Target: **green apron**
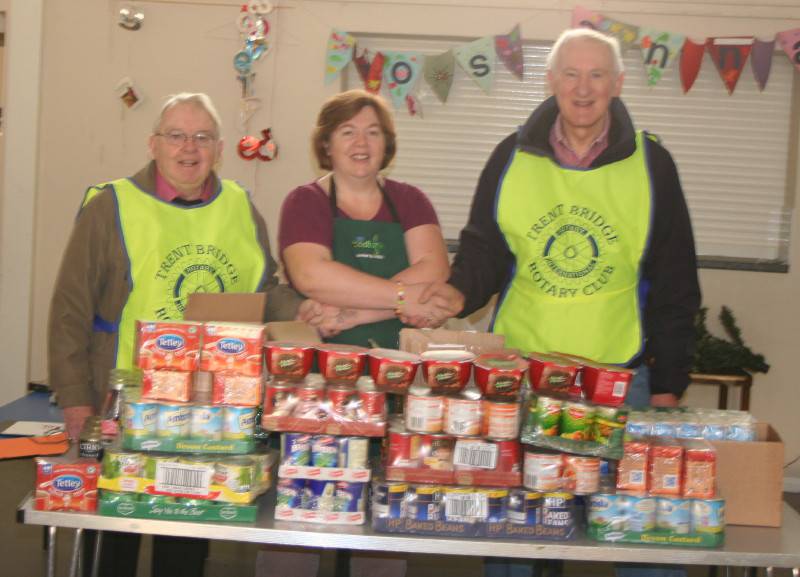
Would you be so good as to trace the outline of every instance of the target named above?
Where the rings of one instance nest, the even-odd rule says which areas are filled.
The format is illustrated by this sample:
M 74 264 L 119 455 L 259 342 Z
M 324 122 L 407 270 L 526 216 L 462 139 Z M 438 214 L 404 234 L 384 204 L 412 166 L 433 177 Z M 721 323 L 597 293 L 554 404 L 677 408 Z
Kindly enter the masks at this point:
M 382 278 L 389 279 L 409 266 L 403 230 L 394 205 L 389 197 L 379 185 L 383 199 L 386 203 L 393 218 L 393 222 L 381 222 L 349 219 L 339 215 L 337 203 L 335 180 L 331 177 L 330 194 L 330 203 L 333 216 L 333 242 L 332 253 L 334 261 L 350 266 L 362 272 Z M 343 331 L 336 336 L 325 340 L 329 342 L 372 347 L 374 342 L 379 347 L 398 349 L 399 345 L 399 332 L 403 325 L 397 318 L 362 325 Z

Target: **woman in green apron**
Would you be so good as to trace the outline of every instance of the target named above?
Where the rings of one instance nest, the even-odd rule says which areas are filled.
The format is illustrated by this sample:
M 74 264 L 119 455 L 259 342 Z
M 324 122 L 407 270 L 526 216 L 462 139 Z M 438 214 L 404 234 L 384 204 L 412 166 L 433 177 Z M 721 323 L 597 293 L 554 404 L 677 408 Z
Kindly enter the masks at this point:
M 436 303 L 419 304 L 419 296 L 429 283 L 447 279 L 449 272 L 446 249 L 436 215 L 427 197 L 415 187 L 382 177 L 378 173 L 389 164 L 396 150 L 394 127 L 390 111 L 381 98 L 360 90 L 353 90 L 335 96 L 325 103 L 319 115 L 312 145 L 321 169 L 331 171 L 315 182 L 297 188 L 288 195 L 282 208 L 279 237 L 280 249 L 289 278 L 296 289 L 321 305 L 315 312 L 304 319 L 318 325 L 331 342 L 397 348 L 399 332 L 403 325 L 399 317 L 424 325 L 427 317 L 435 317 Z

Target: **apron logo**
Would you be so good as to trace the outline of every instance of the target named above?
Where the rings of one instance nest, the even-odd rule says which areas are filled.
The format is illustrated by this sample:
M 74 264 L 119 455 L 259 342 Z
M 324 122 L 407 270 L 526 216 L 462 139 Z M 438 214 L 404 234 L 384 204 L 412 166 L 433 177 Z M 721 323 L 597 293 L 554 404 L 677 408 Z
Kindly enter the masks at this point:
M 222 249 L 212 244 L 185 244 L 177 246 L 170 250 L 162 260 L 155 274 L 154 279 L 163 295 L 164 306 L 156 309 L 154 313 L 156 320 L 182 319 L 189 293 L 220 293 L 228 291 L 239 282 L 240 277 L 236 266 Z
M 545 294 L 559 298 L 573 298 L 579 296 L 590 296 L 599 292 L 607 285 L 614 273 L 614 267 L 605 262 L 608 252 L 619 240 L 615 227 L 601 214 L 590 208 L 573 205 L 558 204 L 535 221 L 526 234 L 527 238 L 535 244 L 534 255 L 527 267 L 531 281 Z
M 358 236 L 353 239 L 351 243 L 356 258 L 361 258 L 383 260 L 385 257 L 384 251 L 385 245 L 380 239 L 379 235 L 375 234 L 370 238 L 366 238 L 362 236 Z

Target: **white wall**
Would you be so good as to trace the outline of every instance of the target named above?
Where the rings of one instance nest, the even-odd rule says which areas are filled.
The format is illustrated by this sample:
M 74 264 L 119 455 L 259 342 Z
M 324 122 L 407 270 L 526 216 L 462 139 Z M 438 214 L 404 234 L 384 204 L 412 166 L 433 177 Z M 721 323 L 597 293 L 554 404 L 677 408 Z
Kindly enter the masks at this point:
M 166 1 L 137 2 L 146 15 L 143 28 L 137 32 L 122 31 L 115 23 L 119 4 L 105 0 L 47 0 L 44 19 L 39 162 L 33 266 L 34 273 L 29 374 L 32 379 L 45 378 L 45 334 L 48 303 L 62 249 L 84 189 L 89 184 L 132 173 L 145 162 L 145 140 L 161 96 L 180 90 L 209 91 L 222 111 L 227 145 L 223 175 L 239 178 L 252 192 L 274 235 L 280 203 L 289 189 L 315 176 L 308 152 L 308 135 L 321 101 L 336 88 L 322 84 L 325 43 L 332 26 L 356 33 L 386 33 L 472 37 L 504 33 L 520 22 L 525 39 L 554 39 L 569 23 L 574 0 L 498 0 L 489 8 L 484 0 L 366 1 L 282 1 L 273 22 L 275 47 L 272 54 L 256 65 L 256 90 L 266 105 L 252 121 L 250 134 L 271 125 L 281 148 L 277 161 L 267 164 L 246 163 L 234 156 L 235 145 L 242 133 L 236 129 L 237 86 L 230 62 L 240 43 L 232 23 L 242 0 L 197 0 L 196 6 Z M 774 366 L 768 375 L 756 377 L 752 402 L 753 413 L 776 426 L 787 442 L 787 460 L 800 453 L 796 423 L 800 405 L 795 385 L 796 323 L 800 315 L 800 226 L 795 215 L 790 274 L 775 274 L 705 270 L 700 273 L 705 303 L 715 312 L 723 303 L 733 308 L 748 343 Z M 766 40 L 779 31 L 800 26 L 800 6 L 778 1 L 721 1 L 683 2 L 648 0 L 584 1 L 582 5 L 628 22 L 685 33 L 698 40 L 715 35 L 754 34 Z M 124 110 L 113 96 L 113 87 L 122 76 L 133 76 L 148 100 L 134 111 Z M 690 394 L 690 402 L 712 403 L 710 390 Z M 788 470 L 789 474 L 800 478 L 800 464 Z

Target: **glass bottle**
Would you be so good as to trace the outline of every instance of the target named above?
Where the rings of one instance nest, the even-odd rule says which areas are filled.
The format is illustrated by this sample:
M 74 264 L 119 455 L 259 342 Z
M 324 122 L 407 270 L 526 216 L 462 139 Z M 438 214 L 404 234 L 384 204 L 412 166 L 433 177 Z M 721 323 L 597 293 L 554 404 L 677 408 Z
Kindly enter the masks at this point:
M 96 416 L 90 416 L 85 421 L 79 437 L 79 457 L 100 461 L 102 458 L 103 449 L 100 417 Z
M 104 445 L 110 444 L 119 434 L 119 421 L 122 415 L 123 391 L 125 384 L 130 380 L 126 370 L 118 369 L 112 369 L 110 373 L 107 393 L 100 413 L 101 423 L 101 432 Z

